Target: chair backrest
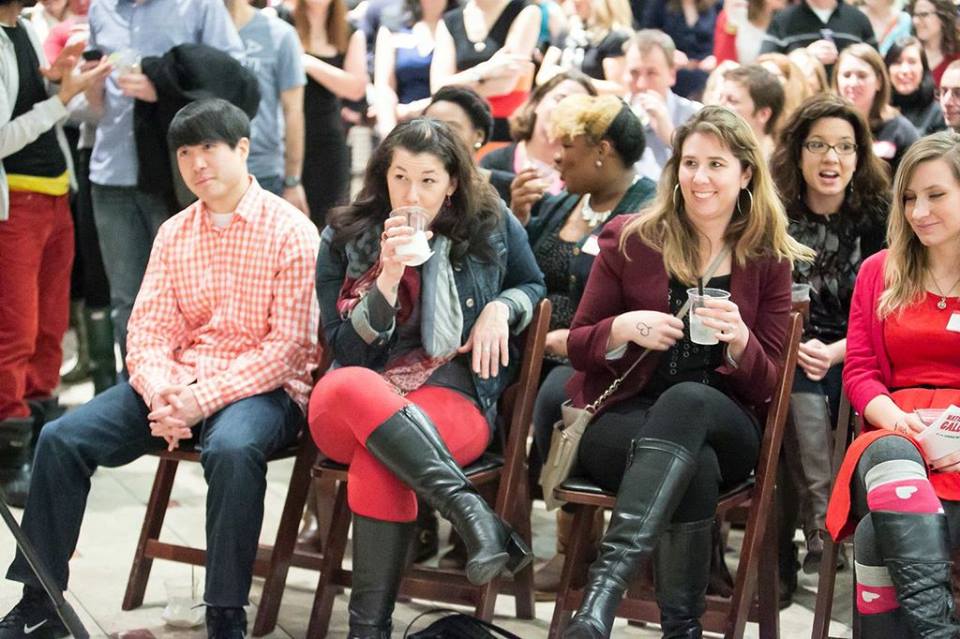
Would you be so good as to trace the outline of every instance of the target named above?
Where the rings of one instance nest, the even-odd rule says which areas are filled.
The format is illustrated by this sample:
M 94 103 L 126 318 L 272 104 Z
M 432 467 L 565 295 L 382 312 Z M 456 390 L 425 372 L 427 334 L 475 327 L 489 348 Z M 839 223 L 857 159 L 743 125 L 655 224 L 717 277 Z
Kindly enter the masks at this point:
M 504 419 L 505 436 L 503 476 L 500 481 L 496 505 L 499 511 L 508 496 L 507 488 L 517 484 L 518 479 L 515 475 L 523 471 L 523 464 L 526 457 L 526 448 L 536 396 L 538 391 L 546 340 L 552 308 L 549 300 L 545 299 L 540 301 L 534 311 L 533 317 L 525 332 L 524 347 L 519 374 L 516 382 L 508 388 L 501 406 Z
M 754 567 L 759 557 L 767 526 L 774 519 L 769 516 L 774 510 L 773 497 L 779 459 L 786 422 L 803 325 L 800 313 L 792 311 L 783 354 L 780 380 L 768 409 L 756 472 L 746 530 L 758 532 L 744 537 L 744 546 L 741 550 L 741 570 L 746 570 L 745 578 L 736 580 L 734 595 L 731 602 L 734 609 L 727 618 L 727 636 L 741 636 L 746 622 L 756 589 L 758 575 Z M 744 560 L 749 565 L 743 566 Z

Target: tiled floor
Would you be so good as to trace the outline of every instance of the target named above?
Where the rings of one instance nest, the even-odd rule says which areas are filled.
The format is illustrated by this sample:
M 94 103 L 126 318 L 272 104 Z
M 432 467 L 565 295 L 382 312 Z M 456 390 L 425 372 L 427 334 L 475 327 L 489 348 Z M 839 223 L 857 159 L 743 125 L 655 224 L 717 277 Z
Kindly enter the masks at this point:
M 204 636 L 202 628 L 180 631 L 166 626 L 160 616 L 166 602 L 165 584 L 202 583 L 202 571 L 161 561 L 155 562 L 143 607 L 126 613 L 119 608 L 157 461 L 146 458 L 119 469 L 102 469 L 95 476 L 76 556 L 71 563 L 71 587 L 68 597 L 92 636 L 149 636 L 191 639 Z M 199 467 L 183 466 L 172 494 L 177 505 L 168 511 L 163 532 L 164 538 L 199 545 L 203 543 L 205 486 Z M 290 574 L 280 614 L 279 628 L 272 637 L 304 637 L 317 574 L 294 568 Z M 498 603 L 496 622 L 524 638 L 546 637 L 553 603 L 538 603 L 536 621 L 511 620 L 512 601 L 502 596 Z M 802 587 L 793 605 L 781 613 L 781 636 L 787 639 L 808 638 L 815 593 Z M 270 465 L 263 540 L 270 540 L 275 533 L 291 463 L 277 462 Z M 835 610 L 834 636 L 848 636 L 850 578 L 847 570 L 841 573 Z M 534 512 L 535 548 L 539 557 L 552 553 L 553 517 L 541 508 Z M 399 605 L 395 614 L 395 637 L 403 637 L 403 630 L 415 616 L 432 607 L 427 601 Z M 338 596 L 329 637 L 346 636 L 346 595 Z M 7 581 L 0 581 L 0 614 L 4 614 L 19 598 L 19 586 Z M 65 388 L 61 400 L 73 406 L 91 397 L 92 389 L 89 384 Z M 5 568 L 15 552 L 12 535 L 0 525 L 0 567 Z M 614 637 L 660 637 L 654 630 L 629 628 L 621 622 L 615 628 Z M 254 603 L 258 600 L 260 584 L 255 582 L 251 598 Z M 748 626 L 748 637 L 756 637 L 756 626 Z

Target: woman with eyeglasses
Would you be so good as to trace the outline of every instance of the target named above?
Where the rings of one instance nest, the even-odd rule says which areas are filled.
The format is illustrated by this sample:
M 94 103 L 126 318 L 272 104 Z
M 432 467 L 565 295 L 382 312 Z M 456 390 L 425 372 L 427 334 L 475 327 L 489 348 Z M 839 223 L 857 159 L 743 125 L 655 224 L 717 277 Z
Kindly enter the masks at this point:
M 834 69 L 833 90 L 842 97 L 850 101 L 869 123 L 874 140 L 873 147 L 875 154 L 888 162 L 891 168 L 891 175 L 895 172 L 902 156 L 909 146 L 919 138 L 919 134 L 911 122 L 890 105 L 891 83 L 884 61 L 873 47 L 862 42 L 845 48 L 840 55 Z
M 804 516 L 800 523 L 805 536 L 807 552 L 802 568 L 806 574 L 816 574 L 823 547 L 822 535 L 832 473 L 829 454 L 831 425 L 835 422 L 841 394 L 841 377 L 846 348 L 847 319 L 856 275 L 864 258 L 881 249 L 889 200 L 889 181 L 884 164 L 873 154 L 869 127 L 861 114 L 850 103 L 834 95 L 826 94 L 805 101 L 785 125 L 780 144 L 771 159 L 771 170 L 790 219 L 789 234 L 816 252 L 815 261 L 794 264 L 793 282 L 810 286 L 810 314 L 805 326 L 791 400 L 791 417 L 784 443 L 787 454 L 783 457 L 788 481 L 782 494 L 787 506 L 781 512 L 780 574 L 788 591 L 796 589 L 796 553 L 792 538 L 801 512 Z
M 936 96 L 936 91 L 921 42 L 911 35 L 894 42 L 884 58 L 889 70 L 892 88 L 891 104 L 914 125 L 920 135 L 924 135 L 941 130 L 945 127 L 942 110 Z
M 932 408 L 935 415 L 951 405 L 960 404 L 960 257 L 960 134 L 942 131 L 924 138 L 908 149 L 895 180 L 887 233 L 889 248 L 867 259 L 858 273 L 849 316 L 847 357 L 843 373 L 844 387 L 854 409 L 864 418 L 864 432 L 850 446 L 835 482 L 826 520 L 829 533 L 838 541 L 854 533 L 857 609 L 862 638 L 889 639 L 908 637 L 953 638 L 960 635 L 951 588 L 951 554 L 960 547 L 960 453 L 945 454 L 926 448 L 918 437 L 932 418 L 919 410 Z
M 915 35 L 922 43 L 931 71 L 935 86 L 939 87 L 942 75 L 949 63 L 960 57 L 960 35 L 957 28 L 957 9 L 952 0 L 916 0 L 907 7 L 912 17 Z

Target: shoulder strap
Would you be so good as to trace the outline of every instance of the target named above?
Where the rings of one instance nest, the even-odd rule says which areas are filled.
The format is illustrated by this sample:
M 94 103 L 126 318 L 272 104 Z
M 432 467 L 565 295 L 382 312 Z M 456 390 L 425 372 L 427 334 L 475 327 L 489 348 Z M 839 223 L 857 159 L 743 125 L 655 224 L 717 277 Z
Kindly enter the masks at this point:
M 639 355 L 632 365 L 621 375 L 613 381 L 609 387 L 592 403 L 586 406 L 586 409 L 592 413 L 596 411 L 600 406 L 605 401 L 618 390 L 622 383 L 651 352 L 649 349 L 644 349 Z M 724 247 L 709 265 L 706 271 L 700 279 L 704 284 L 711 278 L 727 255 L 730 251 L 729 247 Z M 691 301 L 688 299 L 679 310 L 676 314 L 677 318 L 682 319 L 688 314 Z

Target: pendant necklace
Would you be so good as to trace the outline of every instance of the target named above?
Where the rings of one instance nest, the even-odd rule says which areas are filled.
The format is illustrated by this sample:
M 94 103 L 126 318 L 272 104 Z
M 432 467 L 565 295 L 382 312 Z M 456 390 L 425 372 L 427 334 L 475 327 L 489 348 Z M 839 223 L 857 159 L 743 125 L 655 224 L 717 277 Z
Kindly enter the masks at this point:
M 945 295 L 942 290 L 941 290 L 936 280 L 928 268 L 931 280 L 940 298 L 936 305 L 939 310 L 945 310 L 947 307 L 947 296 L 960 282 L 960 278 L 957 279 L 951 287 L 947 291 Z

